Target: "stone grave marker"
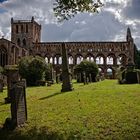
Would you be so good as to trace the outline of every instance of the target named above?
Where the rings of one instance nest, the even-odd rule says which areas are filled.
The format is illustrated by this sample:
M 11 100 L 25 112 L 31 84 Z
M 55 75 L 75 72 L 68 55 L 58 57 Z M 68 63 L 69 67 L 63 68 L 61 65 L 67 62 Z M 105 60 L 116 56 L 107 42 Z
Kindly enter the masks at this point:
M 15 83 L 10 90 L 11 96 L 11 118 L 7 118 L 5 122 L 4 127 L 5 128 L 12 130 L 16 128 L 18 126 L 22 126 L 25 122 L 27 119 L 27 112 L 26 97 L 25 85 L 25 81 L 20 81 L 16 83 Z
M 20 126 L 20 125 L 24 124 L 27 119 L 27 111 L 26 100 L 25 85 L 25 81 L 22 81 L 18 82 L 12 87 L 11 92 L 11 109 L 12 119 L 15 123 L 16 126 Z
M 68 62 L 67 51 L 65 45 L 65 43 L 63 43 L 62 46 L 62 88 L 61 92 L 73 91 L 71 90 L 73 90 L 71 81 L 69 69 Z

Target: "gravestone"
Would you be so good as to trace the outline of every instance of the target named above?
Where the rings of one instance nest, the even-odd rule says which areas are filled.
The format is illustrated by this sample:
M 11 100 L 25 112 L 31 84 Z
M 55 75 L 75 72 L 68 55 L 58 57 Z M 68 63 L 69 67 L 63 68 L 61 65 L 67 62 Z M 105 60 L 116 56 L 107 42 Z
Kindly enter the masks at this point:
M 27 119 L 27 112 L 26 97 L 25 85 L 25 81 L 20 81 L 16 83 L 15 83 L 10 90 L 12 91 L 10 91 L 11 93 L 11 119 L 7 118 L 5 124 L 4 123 L 4 128 L 10 129 L 10 130 L 14 129 L 18 126 L 22 126 L 25 122 Z
M 90 72 L 89 77 L 89 82 L 92 82 L 92 76 Z
M 86 74 L 87 73 L 83 72 L 83 78 L 84 86 L 86 83 Z
M 73 90 L 70 76 L 71 76 L 69 70 L 68 62 L 67 51 L 65 45 L 65 43 L 62 43 L 62 88 L 61 92 L 73 91 L 71 90 Z
M 20 77 L 19 75 L 18 68 L 11 65 L 7 65 L 5 68 L 7 77 L 7 98 L 5 98 L 5 103 L 10 103 L 10 101 L 11 95 L 10 90 L 14 84 L 15 83 L 18 81 L 19 81 Z

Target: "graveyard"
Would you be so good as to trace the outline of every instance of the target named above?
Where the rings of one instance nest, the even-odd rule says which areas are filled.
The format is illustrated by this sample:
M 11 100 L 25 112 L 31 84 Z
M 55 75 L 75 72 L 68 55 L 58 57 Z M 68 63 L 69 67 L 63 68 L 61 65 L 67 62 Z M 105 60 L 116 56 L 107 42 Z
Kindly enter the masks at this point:
M 6 118 L 10 116 L 10 104 L 5 104 L 3 99 L 7 97 L 7 88 L 4 87 L 3 92 L 4 93 L 0 93 L 0 139 L 3 140 L 9 139 L 10 140 L 27 140 L 34 139 L 32 140 L 40 139 L 38 140 L 49 139 L 53 140 L 72 139 L 135 139 L 140 139 L 140 103 L 139 105 L 140 97 L 140 88 L 139 84 L 118 84 L 118 80 L 104 80 L 104 81 L 87 84 L 79 83 L 73 81 L 73 86 L 74 90 L 67 92 L 61 92 L 62 83 L 57 84 L 53 84 L 52 86 L 28 87 L 26 89 L 27 109 L 28 115 L 26 123 L 22 126 L 18 127 L 12 131 L 3 130 L 2 128 Z

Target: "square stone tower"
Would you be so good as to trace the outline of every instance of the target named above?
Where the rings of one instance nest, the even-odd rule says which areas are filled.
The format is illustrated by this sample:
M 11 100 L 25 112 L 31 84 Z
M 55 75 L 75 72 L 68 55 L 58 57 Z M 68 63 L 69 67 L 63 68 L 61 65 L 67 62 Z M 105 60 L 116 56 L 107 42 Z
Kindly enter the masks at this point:
M 40 42 L 41 34 L 41 25 L 38 24 L 34 19 L 34 18 L 33 16 L 31 20 L 13 20 L 15 19 L 11 18 L 11 41 L 18 45 L 18 46 L 28 49 L 32 47 L 33 47 L 33 43 L 35 43 Z

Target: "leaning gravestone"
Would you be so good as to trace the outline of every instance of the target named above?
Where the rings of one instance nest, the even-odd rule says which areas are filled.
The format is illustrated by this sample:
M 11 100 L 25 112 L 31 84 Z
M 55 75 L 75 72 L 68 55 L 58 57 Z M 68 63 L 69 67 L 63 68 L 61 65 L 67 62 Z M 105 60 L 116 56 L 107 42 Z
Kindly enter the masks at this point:
M 4 125 L 4 128 L 10 129 L 14 129 L 18 126 L 20 126 L 24 124 L 27 119 L 27 111 L 26 100 L 25 85 L 25 81 L 20 81 L 16 83 L 15 83 L 11 89 L 10 93 L 11 91 L 11 119 L 7 118 L 9 119 L 6 119 L 6 121 Z
M 62 88 L 61 92 L 73 91 L 71 90 L 73 90 L 70 76 L 71 76 L 69 70 L 68 61 L 67 52 L 64 42 L 62 45 Z

